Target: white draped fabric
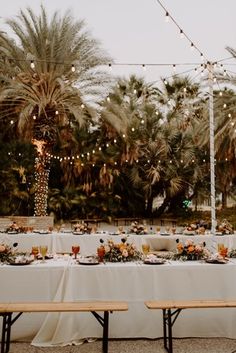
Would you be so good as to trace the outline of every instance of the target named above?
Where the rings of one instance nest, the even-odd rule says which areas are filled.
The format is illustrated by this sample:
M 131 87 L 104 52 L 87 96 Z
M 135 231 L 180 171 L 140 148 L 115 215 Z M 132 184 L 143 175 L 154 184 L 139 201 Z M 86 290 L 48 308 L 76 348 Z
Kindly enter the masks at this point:
M 48 260 L 45 264 L 36 263 L 26 266 L 16 266 L 4 265 L 0 267 L 0 281 L 1 285 L 0 302 L 19 301 L 50 301 L 101 300 L 123 300 L 128 301 L 129 308 L 128 312 L 114 313 L 110 316 L 110 337 L 117 338 L 145 337 L 152 338 L 162 336 L 162 322 L 161 311 L 150 311 L 144 306 L 144 301 L 154 299 L 236 299 L 236 283 L 234 279 L 236 275 L 236 261 L 232 260 L 227 264 L 209 264 L 197 261 L 189 262 L 169 262 L 163 265 L 148 265 L 137 263 L 112 263 L 85 266 L 77 264 L 69 257 L 64 256 L 61 260 Z M 12 327 L 12 339 L 16 340 L 21 339 L 34 338 L 32 344 L 39 346 L 62 345 L 64 344 L 79 343 L 82 339 L 90 337 L 101 337 L 102 329 L 90 313 L 66 314 L 33 314 L 23 314 Z M 174 327 L 174 337 L 224 337 L 235 338 L 236 309 L 196 309 L 194 310 L 186 310 L 181 313 Z
M 167 250 L 173 249 L 176 245 L 176 239 L 183 241 L 191 239 L 196 243 L 204 241 L 209 249 L 215 251 L 216 245 L 218 243 L 222 243 L 230 249 L 236 248 L 236 235 L 213 236 L 209 234 L 198 236 L 188 236 L 180 234 L 167 236 L 163 236 L 156 234 L 138 235 L 134 234 L 114 235 L 108 233 L 76 235 L 71 233 L 62 233 L 40 234 L 33 233 L 21 234 L 10 234 L 0 233 L 0 244 L 3 242 L 10 244 L 17 242 L 19 251 L 31 251 L 32 246 L 48 245 L 48 251 L 53 253 L 60 252 L 71 252 L 72 245 L 80 244 L 80 251 L 82 255 L 86 255 L 95 254 L 97 248 L 100 244 L 100 239 L 106 240 L 108 239 L 112 239 L 116 242 L 120 242 L 123 236 L 127 237 L 127 241 L 136 245 L 139 250 L 141 247 L 142 243 L 149 243 L 152 250 L 160 250 L 164 248 Z

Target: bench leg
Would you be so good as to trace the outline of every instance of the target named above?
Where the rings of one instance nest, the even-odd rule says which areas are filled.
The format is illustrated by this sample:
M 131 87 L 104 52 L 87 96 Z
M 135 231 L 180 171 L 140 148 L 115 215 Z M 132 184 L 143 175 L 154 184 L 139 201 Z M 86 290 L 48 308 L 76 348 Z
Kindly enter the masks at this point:
M 168 353 L 173 353 L 173 346 L 172 327 L 174 324 L 176 320 L 182 309 L 178 309 L 172 312 L 171 309 L 165 310 L 167 309 L 163 309 L 163 333 L 164 347 Z
M 2 314 L 3 318 L 2 328 L 2 332 L 1 349 L 1 353 L 5 353 L 9 352 L 10 346 L 11 325 L 12 314 L 13 313 L 4 313 L 6 314 Z
M 11 331 L 11 327 L 14 323 L 22 314 L 22 312 L 19 312 L 13 319 L 12 316 L 13 313 L 4 313 L 0 314 L 0 316 L 3 316 L 2 332 L 1 349 L 1 353 L 8 353 L 10 348 L 10 341 Z
M 97 320 L 101 325 L 103 328 L 103 344 L 102 342 L 103 353 L 108 353 L 108 340 L 109 322 L 109 313 L 108 311 L 104 311 L 104 317 L 101 316 L 96 312 L 93 311 L 91 312 Z
M 104 313 L 104 317 L 103 334 L 103 351 L 104 353 L 108 353 L 108 335 L 109 319 L 109 312 L 105 311 Z

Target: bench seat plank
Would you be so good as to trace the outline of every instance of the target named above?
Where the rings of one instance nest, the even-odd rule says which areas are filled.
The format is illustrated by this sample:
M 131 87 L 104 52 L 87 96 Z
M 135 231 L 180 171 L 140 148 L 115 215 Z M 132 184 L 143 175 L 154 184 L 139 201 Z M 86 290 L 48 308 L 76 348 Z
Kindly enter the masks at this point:
M 177 301 L 173 300 L 156 300 L 144 302 L 149 309 L 185 309 L 190 308 L 188 309 L 201 308 L 219 308 L 236 307 L 236 300 L 216 300 L 212 299 L 214 300 L 186 300 L 182 301 L 178 300 Z
M 0 313 L 17 312 L 74 312 L 103 311 L 128 311 L 128 304 L 125 302 L 118 302 L 100 301 L 88 302 L 84 302 L 36 302 L 28 303 L 30 302 L 24 303 L 25 302 L 19 303 L 0 303 Z

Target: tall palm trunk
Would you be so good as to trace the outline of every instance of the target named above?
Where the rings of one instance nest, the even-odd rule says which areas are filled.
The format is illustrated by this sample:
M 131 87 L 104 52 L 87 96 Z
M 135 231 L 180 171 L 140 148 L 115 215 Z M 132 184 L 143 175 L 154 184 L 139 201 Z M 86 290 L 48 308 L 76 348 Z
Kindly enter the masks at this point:
M 32 142 L 36 147 L 38 156 L 35 159 L 35 186 L 34 209 L 34 216 L 47 216 L 47 207 L 48 189 L 48 185 L 50 166 L 50 158 L 46 152 L 45 146 L 46 142 L 42 140 L 33 140 Z

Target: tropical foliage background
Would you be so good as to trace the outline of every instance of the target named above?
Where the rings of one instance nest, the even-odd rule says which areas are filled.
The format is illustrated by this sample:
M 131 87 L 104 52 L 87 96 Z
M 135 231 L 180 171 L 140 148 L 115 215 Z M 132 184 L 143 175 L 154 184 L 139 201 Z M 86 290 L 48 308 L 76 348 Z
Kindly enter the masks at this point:
M 20 12 L 18 18 L 7 20 L 12 36 L 0 31 L 0 197 L 0 215 L 40 215 L 53 214 L 56 220 L 86 217 L 97 217 L 107 219 L 120 216 L 154 217 L 170 211 L 177 216 L 189 212 L 190 201 L 196 210 L 203 203 L 208 201 L 210 196 L 208 99 L 205 80 L 195 81 L 189 76 L 175 75 L 158 86 L 147 82 L 142 77 L 116 78 L 111 76 L 105 68 L 112 64 L 112 59 L 102 50 L 101 45 L 87 32 L 85 22 L 75 19 L 69 12 L 62 16 L 57 13 L 49 19 L 43 6 L 38 16 L 30 8 Z M 225 91 L 214 90 L 216 170 L 216 194 L 221 208 L 227 208 L 227 200 L 235 198 L 236 175 L 235 154 L 236 149 L 235 77 L 223 75 L 216 70 L 216 75 L 225 85 Z M 234 48 L 227 48 L 231 55 L 236 56 Z

